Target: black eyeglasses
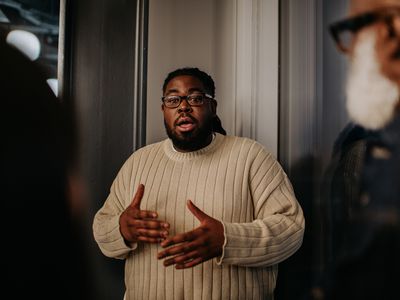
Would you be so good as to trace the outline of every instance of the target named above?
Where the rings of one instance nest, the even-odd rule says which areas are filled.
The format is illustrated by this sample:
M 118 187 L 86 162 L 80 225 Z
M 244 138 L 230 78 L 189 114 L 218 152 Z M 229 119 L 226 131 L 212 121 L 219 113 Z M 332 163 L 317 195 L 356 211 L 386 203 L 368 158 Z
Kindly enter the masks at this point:
M 185 96 L 171 95 L 162 97 L 162 100 L 164 104 L 167 108 L 174 108 L 178 107 L 181 103 L 183 99 L 187 99 L 186 100 L 190 106 L 202 106 L 205 102 L 207 100 L 214 100 L 209 94 L 203 93 L 195 93 Z
M 354 36 L 359 30 L 376 22 L 381 21 L 385 22 L 388 26 L 389 30 L 393 31 L 393 18 L 400 16 L 400 7 L 391 7 L 382 9 L 372 12 L 365 13 L 348 19 L 333 23 L 329 28 L 331 34 L 336 43 L 338 48 L 343 52 L 348 52 L 353 42 Z

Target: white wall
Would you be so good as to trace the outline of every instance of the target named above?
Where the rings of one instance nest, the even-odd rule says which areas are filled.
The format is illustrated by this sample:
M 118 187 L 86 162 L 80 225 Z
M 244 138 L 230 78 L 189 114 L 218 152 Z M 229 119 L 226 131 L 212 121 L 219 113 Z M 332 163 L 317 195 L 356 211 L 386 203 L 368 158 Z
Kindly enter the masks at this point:
M 198 67 L 208 73 L 214 78 L 216 85 L 217 111 L 228 134 L 251 137 L 259 141 L 276 155 L 278 142 L 278 27 L 279 17 L 278 0 L 150 0 L 149 13 L 148 83 L 147 124 L 147 144 L 166 138 L 160 106 L 162 93 L 161 88 L 167 73 L 177 68 L 188 66 Z

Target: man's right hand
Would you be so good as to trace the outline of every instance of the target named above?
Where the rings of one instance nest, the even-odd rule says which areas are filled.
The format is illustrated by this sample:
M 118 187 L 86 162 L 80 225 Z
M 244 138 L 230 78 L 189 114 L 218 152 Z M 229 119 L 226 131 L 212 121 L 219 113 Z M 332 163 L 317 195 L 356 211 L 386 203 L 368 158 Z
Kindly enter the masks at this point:
M 158 216 L 156 212 L 143 210 L 140 209 L 140 205 L 144 192 L 144 185 L 140 184 L 131 204 L 129 205 L 121 215 L 119 220 L 120 230 L 126 244 L 130 245 L 139 241 L 149 243 L 158 243 L 165 239 L 169 234 L 168 230 L 170 225 L 166 222 L 158 220 Z

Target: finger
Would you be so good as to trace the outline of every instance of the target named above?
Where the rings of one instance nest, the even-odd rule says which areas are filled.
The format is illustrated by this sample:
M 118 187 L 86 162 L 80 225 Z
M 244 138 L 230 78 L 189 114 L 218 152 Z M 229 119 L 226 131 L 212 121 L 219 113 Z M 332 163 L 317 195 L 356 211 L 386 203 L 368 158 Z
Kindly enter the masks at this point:
M 163 265 L 166 267 L 174 264 L 174 261 L 175 257 L 172 258 L 164 260 Z
M 203 258 L 201 257 L 194 259 L 186 263 L 182 264 L 178 264 L 174 267 L 177 269 L 181 269 L 190 268 L 195 266 L 203 262 Z
M 180 254 L 184 252 L 184 249 L 181 247 L 173 247 L 158 253 L 157 258 L 160 259 L 174 255 Z
M 162 238 L 157 238 L 141 236 L 138 236 L 137 240 L 142 242 L 149 243 L 160 243 L 162 240 Z
M 198 258 L 200 257 L 202 260 L 204 259 L 199 256 L 199 252 L 197 251 L 192 251 L 192 252 L 182 255 L 177 255 L 171 258 L 167 259 L 163 262 L 163 265 L 167 267 L 168 266 L 175 264 L 183 264 Z
M 181 243 L 191 241 L 195 239 L 197 235 L 196 235 L 194 231 L 190 231 L 190 232 L 179 234 L 172 237 L 168 238 L 164 241 L 161 244 L 161 246 L 165 248 L 166 247 Z
M 128 223 L 129 226 L 133 226 L 137 228 L 157 229 L 168 229 L 170 224 L 162 221 L 154 220 L 148 220 L 134 219 Z
M 131 204 L 129 205 L 134 208 L 140 209 L 140 206 L 141 200 L 144 194 L 144 186 L 143 184 L 139 184 L 138 188 L 133 199 Z
M 158 216 L 156 212 L 152 211 L 142 210 L 129 206 L 125 211 L 125 215 L 126 213 L 132 220 L 137 219 L 152 219 L 154 220 Z
M 139 210 L 135 208 L 134 214 L 134 218 L 137 219 L 153 219 L 158 217 L 157 213 L 153 211 L 143 210 Z
M 170 256 L 184 253 L 188 253 L 202 246 L 202 244 L 196 241 L 189 243 L 184 243 L 177 246 L 171 247 L 163 251 L 159 252 L 157 256 L 159 260 L 160 259 Z
M 185 243 L 187 244 L 181 245 L 183 244 L 176 246 L 172 247 L 158 253 L 157 258 L 160 259 L 164 258 L 169 256 L 176 255 L 189 252 L 195 248 L 193 244 L 192 245 Z
M 174 264 L 183 264 L 187 262 L 191 261 L 200 257 L 198 251 L 192 251 L 192 252 L 182 255 L 178 255 L 172 258 L 164 260 L 164 266 L 168 266 Z
M 163 248 L 174 245 L 174 244 L 181 243 L 185 241 L 184 237 L 183 237 L 180 235 L 177 236 L 171 237 L 166 239 L 160 244 Z
M 169 233 L 165 230 L 157 230 L 141 229 L 137 229 L 137 234 L 138 232 L 139 236 L 150 237 L 162 238 L 163 239 L 167 237 Z
M 191 200 L 188 200 L 187 203 L 187 205 L 189 209 L 201 223 L 204 219 L 210 217 L 206 214 L 196 206 L 195 206 Z

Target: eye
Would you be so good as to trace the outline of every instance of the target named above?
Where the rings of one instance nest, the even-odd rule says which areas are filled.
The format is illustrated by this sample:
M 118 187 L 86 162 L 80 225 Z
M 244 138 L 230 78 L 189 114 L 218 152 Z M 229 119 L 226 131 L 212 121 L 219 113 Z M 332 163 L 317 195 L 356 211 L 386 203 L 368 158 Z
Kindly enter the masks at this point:
M 199 94 L 200 95 L 192 95 L 188 96 L 188 99 L 190 103 L 190 105 L 199 105 L 203 103 L 204 96 Z
M 180 101 L 180 97 L 176 96 L 169 96 L 164 98 L 164 101 L 167 106 L 171 105 L 175 105 L 179 103 Z

